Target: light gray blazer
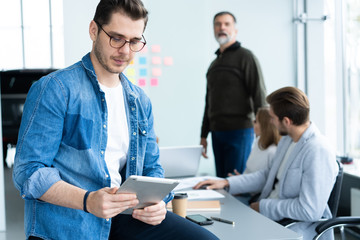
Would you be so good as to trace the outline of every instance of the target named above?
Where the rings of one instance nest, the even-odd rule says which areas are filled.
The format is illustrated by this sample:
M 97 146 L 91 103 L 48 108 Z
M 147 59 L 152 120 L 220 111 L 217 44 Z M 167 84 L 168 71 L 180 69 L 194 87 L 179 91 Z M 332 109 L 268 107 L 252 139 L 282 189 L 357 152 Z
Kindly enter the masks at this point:
M 280 165 L 292 140 L 289 136 L 282 137 L 278 145 L 278 147 L 271 165 L 264 169 L 253 173 L 228 178 L 230 186 L 229 191 L 232 194 L 251 192 L 261 192 L 260 199 L 260 213 L 275 221 L 285 218 L 295 219 L 304 222 L 295 225 L 292 229 L 304 235 L 304 239 L 311 239 L 315 234 L 315 230 L 316 224 L 310 223 L 318 220 L 323 217 L 327 218 L 331 218 L 331 213 L 328 207 L 327 202 L 334 184 L 338 171 L 335 154 L 327 144 L 325 139 L 313 123 L 311 124 L 298 141 L 289 157 L 284 170 L 284 176 L 279 181 L 279 199 L 266 199 L 273 189 L 274 181 Z

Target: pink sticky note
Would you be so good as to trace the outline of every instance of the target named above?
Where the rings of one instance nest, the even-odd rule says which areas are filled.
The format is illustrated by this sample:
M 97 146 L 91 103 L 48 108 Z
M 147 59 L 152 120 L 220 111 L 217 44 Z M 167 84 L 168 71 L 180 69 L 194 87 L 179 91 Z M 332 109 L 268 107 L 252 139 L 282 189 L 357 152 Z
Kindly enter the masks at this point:
M 158 79 L 156 78 L 152 78 L 150 81 L 150 85 L 153 86 L 158 86 Z
M 173 58 L 171 57 L 164 57 L 164 61 L 163 59 L 164 63 L 164 65 L 170 66 L 173 65 Z
M 152 75 L 156 77 L 158 77 L 162 75 L 162 72 L 161 68 L 153 68 L 152 71 Z
M 152 64 L 156 65 L 160 65 L 161 63 L 161 57 L 155 56 L 153 57 L 152 58 Z
M 152 45 L 151 47 L 151 51 L 154 53 L 160 53 L 161 52 L 161 48 L 160 45 Z
M 147 53 L 148 52 L 148 48 L 146 44 L 144 47 L 140 52 L 141 53 Z
M 146 86 L 146 79 L 140 78 L 142 79 L 138 79 L 138 86 L 139 86 L 141 87 Z

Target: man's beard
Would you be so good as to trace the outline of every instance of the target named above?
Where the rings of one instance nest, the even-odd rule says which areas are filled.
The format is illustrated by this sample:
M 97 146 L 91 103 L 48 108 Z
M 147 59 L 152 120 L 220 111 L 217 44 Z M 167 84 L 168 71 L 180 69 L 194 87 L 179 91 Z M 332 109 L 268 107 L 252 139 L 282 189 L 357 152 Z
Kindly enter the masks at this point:
M 216 38 L 217 42 L 221 45 L 227 44 L 232 38 L 232 36 L 224 32 L 220 32 Z M 222 36 L 218 36 L 221 34 L 225 34 L 227 36 L 220 35 Z
M 94 53 L 100 64 L 105 70 L 111 73 L 118 74 L 122 72 L 117 69 L 112 68 L 108 62 L 107 64 L 106 57 L 104 54 L 102 54 L 103 51 L 100 44 L 97 42 L 96 41 L 94 49 Z
M 280 130 L 279 133 L 281 136 L 287 136 L 289 134 L 287 132 L 283 131 Z

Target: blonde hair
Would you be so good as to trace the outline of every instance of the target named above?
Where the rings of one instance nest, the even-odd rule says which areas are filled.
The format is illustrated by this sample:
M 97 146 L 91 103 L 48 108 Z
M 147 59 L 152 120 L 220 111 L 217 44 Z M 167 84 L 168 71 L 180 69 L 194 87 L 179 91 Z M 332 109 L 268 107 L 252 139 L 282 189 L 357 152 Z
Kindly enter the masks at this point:
M 270 145 L 274 144 L 277 145 L 280 139 L 280 135 L 278 130 L 276 128 L 271 122 L 271 117 L 269 113 L 269 108 L 267 107 L 263 107 L 258 109 L 257 116 L 257 120 L 260 126 L 261 133 L 259 138 L 258 145 L 260 149 L 267 149 Z

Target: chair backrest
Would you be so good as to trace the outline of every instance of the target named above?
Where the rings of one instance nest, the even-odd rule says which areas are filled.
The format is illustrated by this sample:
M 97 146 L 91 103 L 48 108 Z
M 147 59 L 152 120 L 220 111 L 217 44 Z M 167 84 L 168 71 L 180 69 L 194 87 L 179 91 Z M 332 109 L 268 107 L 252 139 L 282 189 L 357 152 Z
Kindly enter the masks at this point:
M 340 161 L 338 160 L 335 161 L 337 162 L 339 169 L 339 171 L 337 176 L 331 193 L 328 201 L 328 205 L 332 214 L 333 219 L 335 216 L 336 218 L 338 208 L 341 190 L 342 183 L 343 177 L 343 167 Z

